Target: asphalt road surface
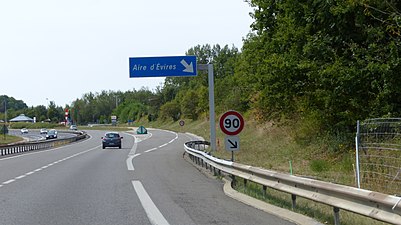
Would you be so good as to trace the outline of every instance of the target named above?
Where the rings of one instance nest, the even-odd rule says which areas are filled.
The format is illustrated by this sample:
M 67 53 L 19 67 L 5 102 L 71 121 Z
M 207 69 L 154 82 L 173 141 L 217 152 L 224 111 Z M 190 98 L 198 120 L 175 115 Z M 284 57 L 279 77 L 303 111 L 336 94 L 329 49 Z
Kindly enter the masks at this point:
M 105 131 L 88 131 L 92 138 L 54 149 L 27 153 L 9 157 L 0 158 L 0 224 L 15 225 L 27 224 L 46 225 L 92 224 L 96 225 L 153 224 L 189 225 L 194 224 L 240 224 L 253 224 L 286 225 L 291 223 L 229 198 L 222 191 L 223 184 L 220 180 L 207 177 L 182 158 L 184 143 L 192 139 L 189 135 L 159 130 L 151 130 L 149 135 L 135 135 L 127 133 L 121 133 L 123 137 L 122 149 L 114 148 L 101 149 L 101 137 Z
M 11 135 L 23 137 L 26 141 L 32 141 L 45 140 L 46 138 L 46 134 L 40 134 L 39 130 L 34 130 L 30 129 L 28 133 L 22 134 L 20 130 L 18 129 L 13 129 L 9 130 L 9 132 L 10 136 Z M 62 131 L 58 131 L 58 139 L 63 139 L 72 137 L 76 136 L 76 134 L 70 133 L 65 133 Z

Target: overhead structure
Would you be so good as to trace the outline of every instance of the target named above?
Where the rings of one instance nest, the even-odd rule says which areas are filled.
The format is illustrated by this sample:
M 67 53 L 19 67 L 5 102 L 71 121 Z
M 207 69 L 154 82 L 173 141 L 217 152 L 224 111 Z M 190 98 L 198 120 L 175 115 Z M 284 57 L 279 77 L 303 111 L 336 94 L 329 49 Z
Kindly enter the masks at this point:
M 25 114 L 20 114 L 20 115 L 8 121 L 13 122 L 29 122 L 33 123 L 34 121 L 35 120 L 31 118 L 24 115 Z

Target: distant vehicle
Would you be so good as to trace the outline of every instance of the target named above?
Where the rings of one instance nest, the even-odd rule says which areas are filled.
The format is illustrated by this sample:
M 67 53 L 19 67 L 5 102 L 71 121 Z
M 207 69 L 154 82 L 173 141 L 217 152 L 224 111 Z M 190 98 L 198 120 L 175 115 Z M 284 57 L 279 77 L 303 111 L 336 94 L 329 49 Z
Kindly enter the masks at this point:
M 46 139 L 53 139 L 57 138 L 57 131 L 54 129 L 52 129 L 48 131 L 46 135 Z
M 102 138 L 102 148 L 105 149 L 107 147 L 119 147 L 117 148 L 121 149 L 121 139 L 123 139 L 123 137 L 121 137 L 119 133 L 115 132 L 107 132 Z
M 27 128 L 22 128 L 21 130 L 21 134 L 27 134 L 29 132 Z
M 71 125 L 69 129 L 72 130 L 77 130 L 77 126 L 75 125 Z
M 48 132 L 46 128 L 42 128 L 41 130 L 40 128 L 40 134 L 47 134 L 47 132 Z

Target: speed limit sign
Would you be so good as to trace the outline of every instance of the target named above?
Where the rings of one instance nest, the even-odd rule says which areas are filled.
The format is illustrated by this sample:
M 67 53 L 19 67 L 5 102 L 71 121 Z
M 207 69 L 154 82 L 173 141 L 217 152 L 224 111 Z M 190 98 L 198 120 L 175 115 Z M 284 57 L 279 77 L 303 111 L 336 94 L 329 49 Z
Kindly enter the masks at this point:
M 224 133 L 231 136 L 236 135 L 240 133 L 244 127 L 244 120 L 241 114 L 235 111 L 227 111 L 221 116 L 220 121 L 220 127 L 223 133 Z

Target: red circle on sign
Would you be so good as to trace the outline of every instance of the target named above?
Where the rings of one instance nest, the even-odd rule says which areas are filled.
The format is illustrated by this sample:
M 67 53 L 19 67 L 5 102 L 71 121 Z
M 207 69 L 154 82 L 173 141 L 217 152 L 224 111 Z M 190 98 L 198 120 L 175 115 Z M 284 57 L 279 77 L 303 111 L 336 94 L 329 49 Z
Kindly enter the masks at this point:
M 235 111 L 226 111 L 221 117 L 219 122 L 222 132 L 226 134 L 227 135 L 232 135 L 230 136 L 236 135 L 240 133 L 244 127 L 244 120 L 241 114 Z

